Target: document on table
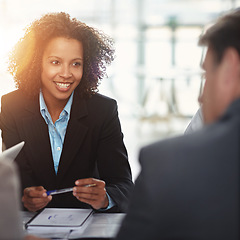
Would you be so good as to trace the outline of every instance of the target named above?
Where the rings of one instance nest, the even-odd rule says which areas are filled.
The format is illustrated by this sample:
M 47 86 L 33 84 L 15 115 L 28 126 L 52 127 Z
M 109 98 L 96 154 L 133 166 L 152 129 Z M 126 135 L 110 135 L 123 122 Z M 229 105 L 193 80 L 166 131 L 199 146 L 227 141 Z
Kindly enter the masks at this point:
M 28 233 L 34 234 L 40 237 L 51 237 L 61 235 L 61 236 L 65 235 L 67 236 L 73 230 L 83 231 L 86 227 L 90 221 L 93 210 L 91 209 L 75 209 L 69 208 L 71 209 L 63 208 L 46 208 L 38 214 L 27 222 L 26 226 Z

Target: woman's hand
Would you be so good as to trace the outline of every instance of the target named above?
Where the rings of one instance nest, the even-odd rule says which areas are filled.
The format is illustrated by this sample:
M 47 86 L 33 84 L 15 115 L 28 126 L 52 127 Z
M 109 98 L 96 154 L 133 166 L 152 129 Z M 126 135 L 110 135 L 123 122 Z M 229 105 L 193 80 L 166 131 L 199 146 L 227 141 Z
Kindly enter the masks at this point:
M 24 189 L 24 194 L 22 198 L 22 201 L 25 207 L 30 211 L 34 212 L 39 210 L 43 208 L 52 200 L 52 196 L 47 196 L 46 191 L 42 186 L 39 186 L 35 187 L 29 187 Z
M 78 200 L 88 204 L 92 206 L 93 208 L 97 210 L 101 208 L 105 208 L 107 207 L 109 203 L 105 187 L 105 183 L 104 181 L 92 178 L 88 178 L 86 179 L 80 179 L 75 182 L 76 186 L 73 189 L 73 194 Z

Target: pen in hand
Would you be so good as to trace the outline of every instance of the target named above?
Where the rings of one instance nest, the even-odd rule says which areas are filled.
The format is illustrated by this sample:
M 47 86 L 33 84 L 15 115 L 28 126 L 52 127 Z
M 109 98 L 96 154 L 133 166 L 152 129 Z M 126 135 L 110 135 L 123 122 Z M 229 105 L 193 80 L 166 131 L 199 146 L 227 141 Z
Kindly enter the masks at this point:
M 69 188 L 67 188 L 56 190 L 50 190 L 46 192 L 47 196 L 51 195 L 55 195 L 64 193 L 71 192 L 73 191 L 73 187 Z M 88 184 L 83 187 L 93 187 L 97 185 L 95 184 Z
M 65 189 L 54 190 L 50 190 L 45 193 L 49 196 L 50 195 L 55 195 L 69 192 L 73 191 L 73 188 L 63 188 Z

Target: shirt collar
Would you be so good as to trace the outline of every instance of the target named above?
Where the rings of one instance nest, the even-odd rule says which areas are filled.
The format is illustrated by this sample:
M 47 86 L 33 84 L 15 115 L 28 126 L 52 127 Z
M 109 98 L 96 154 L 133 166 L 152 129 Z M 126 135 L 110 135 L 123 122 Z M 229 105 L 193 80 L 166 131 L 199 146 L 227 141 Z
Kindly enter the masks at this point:
M 43 116 L 45 119 L 46 121 L 46 116 L 50 114 L 49 113 L 43 96 L 42 91 L 40 91 L 39 97 L 40 111 Z M 69 118 L 70 114 L 71 108 L 73 100 L 73 98 L 74 90 L 70 97 L 61 114 L 60 115 L 64 112 L 66 112 Z
M 68 114 L 69 116 L 70 114 L 71 108 L 73 100 L 73 93 L 75 92 L 73 92 L 70 97 L 67 103 L 64 108 L 64 109 Z

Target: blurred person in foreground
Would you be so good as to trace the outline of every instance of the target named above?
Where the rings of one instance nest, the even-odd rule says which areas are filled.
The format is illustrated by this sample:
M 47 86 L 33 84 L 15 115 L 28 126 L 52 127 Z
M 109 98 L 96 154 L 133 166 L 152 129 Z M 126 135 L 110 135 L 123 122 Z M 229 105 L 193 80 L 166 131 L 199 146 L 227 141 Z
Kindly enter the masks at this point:
M 240 218 L 239 206 L 240 208 L 239 164 L 240 156 L 239 152 L 240 146 L 240 11 L 235 10 L 222 17 L 203 34 L 198 41 L 200 45 L 207 47 L 207 52 L 202 67 L 205 72 L 206 80 L 202 96 L 199 100 L 202 105 L 203 114 L 205 125 L 201 130 L 185 135 L 154 143 L 142 148 L 140 152 L 140 161 L 142 169 L 140 174 L 136 181 L 133 197 L 127 215 L 117 236 L 117 240 L 140 239 L 176 239 L 235 240 L 240 238 L 239 230 Z
M 22 189 L 22 201 L 25 208 L 30 211 L 38 211 L 45 207 L 68 208 L 91 208 L 102 211 L 125 212 L 128 206 L 129 197 L 133 187 L 131 172 L 120 123 L 117 104 L 115 100 L 98 93 L 98 87 L 101 81 L 106 74 L 106 66 L 111 63 L 114 58 L 113 41 L 106 35 L 63 12 L 46 14 L 34 21 L 27 27 L 24 35 L 17 43 L 10 56 L 9 69 L 13 76 L 18 89 L 3 96 L 1 100 L 1 119 L 2 139 L 7 148 L 8 148 L 24 140 L 25 144 L 15 161 L 19 167 Z M 47 191 L 55 190 L 73 187 L 74 191 L 48 197 Z
M 20 187 L 17 168 L 15 164 L 7 160 L 10 159 L 1 159 L 0 162 L 0 221 L 0 240 L 34 240 L 43 239 L 30 235 L 24 236 L 23 227 L 21 222 L 20 211 Z

